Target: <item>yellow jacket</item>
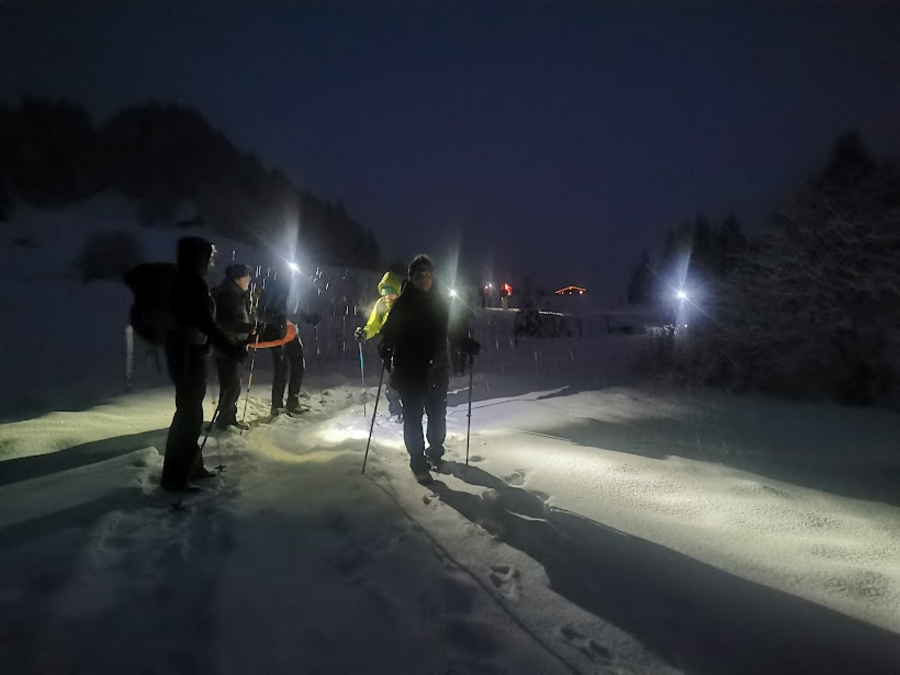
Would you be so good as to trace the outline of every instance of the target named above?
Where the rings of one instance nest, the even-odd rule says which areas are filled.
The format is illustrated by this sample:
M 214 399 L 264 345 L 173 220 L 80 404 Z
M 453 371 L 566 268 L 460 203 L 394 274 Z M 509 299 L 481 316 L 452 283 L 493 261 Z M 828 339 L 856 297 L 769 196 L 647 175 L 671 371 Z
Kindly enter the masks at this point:
M 377 286 L 381 296 L 375 305 L 366 324 L 363 328 L 366 340 L 370 339 L 380 332 L 388 316 L 393 303 L 388 301 L 384 296 L 388 294 L 399 294 L 402 281 L 397 275 L 391 272 L 387 272 Z

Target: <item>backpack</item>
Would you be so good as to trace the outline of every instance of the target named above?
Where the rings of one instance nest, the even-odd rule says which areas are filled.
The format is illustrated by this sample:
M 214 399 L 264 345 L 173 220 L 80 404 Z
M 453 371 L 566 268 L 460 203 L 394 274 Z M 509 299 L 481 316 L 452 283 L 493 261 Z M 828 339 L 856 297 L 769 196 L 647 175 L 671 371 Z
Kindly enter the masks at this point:
M 164 344 L 167 333 L 177 326 L 173 305 L 173 301 L 177 276 L 177 266 L 173 263 L 142 263 L 129 270 L 124 277 L 124 281 L 134 294 L 134 300 L 129 313 L 129 323 L 137 335 L 151 344 L 158 345 Z

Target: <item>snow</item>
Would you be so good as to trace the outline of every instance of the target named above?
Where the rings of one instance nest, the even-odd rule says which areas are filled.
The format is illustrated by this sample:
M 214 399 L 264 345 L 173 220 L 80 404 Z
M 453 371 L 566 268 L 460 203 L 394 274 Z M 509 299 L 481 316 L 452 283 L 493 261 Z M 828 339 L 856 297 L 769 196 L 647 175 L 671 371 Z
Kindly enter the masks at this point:
M 453 378 L 448 409 L 447 467 L 430 488 L 417 485 L 407 467 L 401 425 L 388 420 L 382 395 L 364 475 L 362 468 L 378 377 L 374 343 L 366 344 L 367 415 L 363 415 L 355 342 L 338 339 L 358 317 L 327 317 L 315 332 L 304 326 L 308 366 L 304 389 L 309 412 L 237 432 L 213 432 L 204 451 L 207 467 L 226 467 L 202 493 L 186 496 L 180 511 L 156 488 L 173 401 L 171 388 L 140 351 L 134 389 L 124 393 L 124 329 L 128 292 L 111 283 L 82 284 L 66 273 L 81 238 L 110 216 L 92 213 L 30 214 L 4 234 L 5 257 L 16 267 L 10 281 L 13 348 L 0 352 L 5 379 L 0 444 L 0 671 L 22 673 L 138 672 L 143 673 L 893 673 L 900 672 L 900 510 L 898 497 L 900 418 L 894 413 L 673 388 L 640 381 L 630 369 L 644 337 L 601 333 L 602 315 L 585 316 L 583 338 L 512 341 L 512 312 L 476 310 L 476 333 L 485 346 L 474 373 L 469 464 L 465 466 L 468 377 Z M 268 359 L 260 358 L 248 401 L 249 421 L 268 411 Z M 179 233 L 138 229 L 152 254 L 167 258 Z M 34 220 L 42 247 L 24 250 L 8 243 Z M 47 312 L 53 327 L 35 336 L 36 306 Z M 212 381 L 205 406 L 211 418 L 217 389 Z

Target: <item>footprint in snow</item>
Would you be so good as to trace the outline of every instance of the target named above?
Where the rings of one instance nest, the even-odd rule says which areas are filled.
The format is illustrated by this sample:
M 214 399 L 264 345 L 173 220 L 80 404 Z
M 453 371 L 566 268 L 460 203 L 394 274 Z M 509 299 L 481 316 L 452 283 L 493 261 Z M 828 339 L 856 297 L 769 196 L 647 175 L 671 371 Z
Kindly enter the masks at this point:
M 521 574 L 518 570 L 507 565 L 491 565 L 490 570 L 489 579 L 494 587 L 498 589 L 505 597 L 514 600 L 518 599 L 521 595 Z
M 595 663 L 605 664 L 610 662 L 612 658 L 612 654 L 609 649 L 568 626 L 564 626 L 560 628 L 560 633 L 565 641 Z
M 484 458 L 478 455 L 473 455 L 469 458 L 470 463 L 477 463 L 482 462 Z
M 503 478 L 503 479 L 507 484 L 518 487 L 524 485 L 526 475 L 524 471 L 520 470 L 516 470 L 513 474 Z

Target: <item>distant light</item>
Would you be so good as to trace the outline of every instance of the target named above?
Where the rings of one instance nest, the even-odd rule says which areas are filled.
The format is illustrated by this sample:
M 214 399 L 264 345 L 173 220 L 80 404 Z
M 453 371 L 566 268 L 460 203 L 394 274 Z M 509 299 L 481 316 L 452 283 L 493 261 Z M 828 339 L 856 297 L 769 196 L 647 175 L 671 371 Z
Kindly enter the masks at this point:
M 676 294 L 676 297 L 680 300 L 687 300 L 688 298 L 686 292 L 682 290 L 678 290 Z
M 567 296 L 571 296 L 576 294 L 581 295 L 585 294 L 588 289 L 574 285 L 571 285 L 554 291 L 554 295 Z
M 450 296 L 455 298 L 458 297 L 458 293 L 455 289 L 451 289 L 449 293 Z
M 294 262 L 289 262 L 288 265 L 290 269 L 294 272 L 298 272 L 300 271 L 300 267 Z

